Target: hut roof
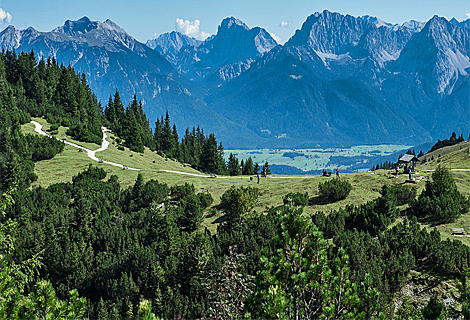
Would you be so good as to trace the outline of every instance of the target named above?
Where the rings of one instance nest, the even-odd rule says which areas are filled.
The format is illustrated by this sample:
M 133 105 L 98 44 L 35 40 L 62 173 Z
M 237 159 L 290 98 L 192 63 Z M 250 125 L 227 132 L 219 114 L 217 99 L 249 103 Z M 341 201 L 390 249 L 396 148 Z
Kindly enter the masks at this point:
M 400 158 L 399 161 L 406 163 L 408 163 L 412 161 L 419 161 L 419 159 L 414 155 L 410 154 L 406 154 Z

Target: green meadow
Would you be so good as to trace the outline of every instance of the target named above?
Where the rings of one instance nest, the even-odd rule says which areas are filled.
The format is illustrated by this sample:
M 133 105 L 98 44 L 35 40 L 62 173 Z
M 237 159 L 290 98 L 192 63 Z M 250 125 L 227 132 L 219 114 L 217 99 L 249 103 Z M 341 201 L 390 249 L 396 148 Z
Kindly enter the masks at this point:
M 400 145 L 365 145 L 363 146 L 354 146 L 350 148 L 306 149 L 264 149 L 242 150 L 233 150 L 229 149 L 225 150 L 225 156 L 227 160 L 230 153 L 234 155 L 240 160 L 245 160 L 251 156 L 254 163 L 258 162 L 261 166 L 267 160 L 269 164 L 293 166 L 304 171 L 327 169 L 330 170 L 338 168 L 341 170 L 348 170 L 353 163 L 349 164 L 339 165 L 329 164 L 331 157 L 359 157 L 365 159 L 378 156 L 387 156 L 401 150 L 407 150 L 412 146 Z M 354 161 L 360 161 L 360 159 L 355 159 Z

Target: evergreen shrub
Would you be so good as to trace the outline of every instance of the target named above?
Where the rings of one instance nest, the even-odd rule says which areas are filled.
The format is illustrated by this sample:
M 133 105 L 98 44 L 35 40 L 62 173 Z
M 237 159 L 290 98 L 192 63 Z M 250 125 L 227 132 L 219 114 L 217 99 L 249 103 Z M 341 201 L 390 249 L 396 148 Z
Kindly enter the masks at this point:
M 294 206 L 304 206 L 308 205 L 309 199 L 308 192 L 303 193 L 299 192 L 291 192 L 286 195 L 283 199 L 283 201 L 284 205 L 288 204 L 291 200 Z
M 430 217 L 439 222 L 451 222 L 456 220 L 460 215 L 469 211 L 470 205 L 470 200 L 460 193 L 457 188 L 456 184 L 450 172 L 445 168 L 439 166 L 432 175 L 432 181 L 426 181 L 425 190 L 419 195 L 418 200 L 413 203 L 413 210 L 416 215 L 426 216 Z
M 336 201 L 345 199 L 349 194 L 352 189 L 352 185 L 348 181 L 337 179 L 333 179 L 320 184 L 318 185 L 320 196 L 326 201 Z
M 210 206 L 213 202 L 214 201 L 212 195 L 208 193 L 198 193 L 197 196 L 199 199 L 199 200 L 201 207 L 206 208 Z

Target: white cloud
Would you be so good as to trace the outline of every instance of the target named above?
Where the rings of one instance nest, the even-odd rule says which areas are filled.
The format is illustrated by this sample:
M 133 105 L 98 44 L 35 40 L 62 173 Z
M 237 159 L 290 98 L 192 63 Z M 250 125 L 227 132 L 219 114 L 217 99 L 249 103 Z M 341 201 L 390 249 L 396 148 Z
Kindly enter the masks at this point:
M 12 19 L 11 13 L 7 12 L 1 8 L 0 9 L 0 23 L 7 22 L 5 23 L 10 23 Z
M 200 25 L 200 20 L 197 20 L 197 19 L 193 21 L 185 20 L 178 18 L 177 18 L 175 23 L 176 27 L 176 31 L 177 31 L 187 36 L 195 38 L 199 40 L 204 40 L 210 36 L 210 34 L 199 29 Z
M 281 20 L 280 26 L 286 28 L 291 24 L 290 22 L 282 21 Z
M 470 17 L 470 12 L 466 12 L 466 15 L 469 19 Z
M 271 37 L 278 43 L 282 43 L 280 42 L 282 41 L 280 37 L 273 33 L 270 33 Z

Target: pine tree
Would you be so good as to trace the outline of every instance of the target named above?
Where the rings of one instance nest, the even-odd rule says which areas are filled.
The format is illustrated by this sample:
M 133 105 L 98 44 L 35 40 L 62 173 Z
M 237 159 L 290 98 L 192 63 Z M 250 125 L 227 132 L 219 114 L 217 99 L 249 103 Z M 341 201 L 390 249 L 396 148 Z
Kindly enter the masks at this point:
M 174 151 L 175 147 L 174 143 L 174 139 L 170 122 L 170 118 L 168 112 L 167 110 L 163 126 L 162 135 L 162 145 L 161 147 L 163 152 L 170 158 L 174 156 Z
M 162 149 L 162 129 L 161 124 L 159 119 L 157 118 L 156 122 L 155 123 L 154 137 L 153 137 L 155 145 L 155 147 L 157 151 Z
M 267 160 L 263 166 L 262 171 L 263 174 L 267 176 L 267 175 L 271 174 L 271 173 L 268 162 Z
M 229 175 L 231 176 L 235 176 L 239 175 L 240 171 L 238 159 L 237 159 L 231 152 L 229 156 L 228 167 Z
M 251 155 L 246 161 L 244 165 L 244 166 L 243 170 L 244 174 L 249 175 L 254 175 L 255 173 L 255 171 L 252 158 L 251 159 Z
M 274 240 L 275 247 L 272 255 L 262 257 L 263 266 L 256 278 L 256 288 L 254 294 L 250 297 L 248 304 L 254 318 L 325 319 L 353 318 L 357 315 L 360 302 L 357 293 L 357 286 L 351 283 L 349 277 L 348 258 L 343 249 L 339 251 L 335 270 L 331 270 L 328 265 L 327 250 L 327 243 L 322 234 L 309 218 L 302 214 L 302 208 L 285 205 L 277 213 L 280 219 L 276 236 Z
M 131 108 L 127 108 L 126 113 L 126 129 L 125 127 L 124 137 L 126 141 L 126 146 L 130 148 L 132 151 L 144 153 L 144 145 L 141 138 L 141 134 L 142 130 L 135 117 L 135 115 Z
M 206 141 L 203 146 L 200 161 L 200 166 L 204 172 L 220 174 L 219 165 L 219 155 L 217 146 L 217 142 L 213 133 L 211 133 Z
M 255 175 L 256 173 L 257 175 L 260 171 L 260 167 L 258 162 L 256 162 L 254 166 Z
M 218 170 L 219 174 L 227 174 L 228 172 L 226 163 L 224 159 L 224 148 L 222 144 L 222 142 L 219 143 L 218 152 Z
M 173 157 L 179 161 L 182 162 L 181 146 L 180 147 L 179 139 L 177 131 L 176 124 L 173 124 L 172 136 L 173 136 L 174 153 Z

